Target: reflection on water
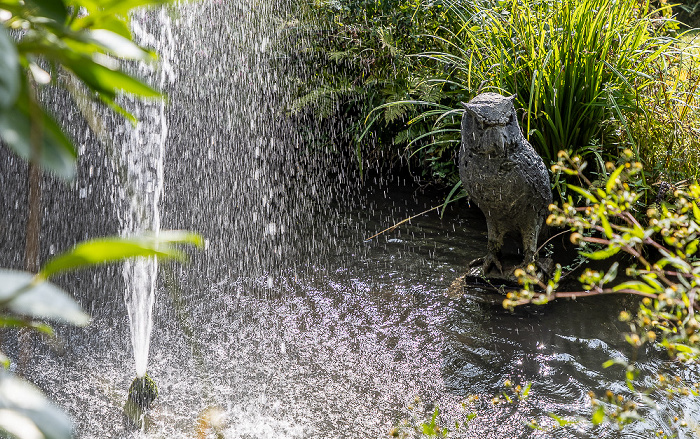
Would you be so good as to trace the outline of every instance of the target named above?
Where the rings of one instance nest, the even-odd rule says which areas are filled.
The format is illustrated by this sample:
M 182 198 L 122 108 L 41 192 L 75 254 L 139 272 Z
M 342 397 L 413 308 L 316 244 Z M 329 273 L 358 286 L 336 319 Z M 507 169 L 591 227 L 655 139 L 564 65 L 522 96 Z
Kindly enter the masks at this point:
M 572 417 L 589 415 L 589 390 L 624 392 L 626 387 L 620 371 L 600 367 L 611 356 L 632 360 L 634 354 L 623 341 L 616 316 L 625 301 L 606 299 L 556 303 L 544 308 L 509 313 L 500 307 L 500 296 L 472 289 L 459 299 L 448 298 L 444 292 L 468 260 L 483 251 L 485 227 L 477 212 L 450 210 L 441 221 L 436 214 L 414 220 L 409 226 L 365 244 L 363 238 L 423 208 L 427 200 L 417 199 L 404 190 L 368 198 L 365 208 L 339 212 L 338 242 L 331 251 L 335 256 L 320 261 L 303 272 L 292 268 L 276 277 L 270 290 L 267 275 L 243 279 L 227 275 L 207 280 L 199 290 L 189 289 L 197 276 L 187 268 L 172 268 L 183 297 L 178 301 L 169 300 L 165 286 L 161 286 L 155 316 L 153 357 L 149 373 L 160 386 L 160 399 L 152 412 L 148 437 L 194 437 L 199 416 L 213 406 L 223 412 L 222 430 L 226 438 L 351 438 L 384 437 L 391 426 L 408 414 L 407 406 L 419 395 L 428 413 L 438 403 L 448 424 L 460 418 L 460 401 L 477 394 L 476 417 L 459 437 L 515 438 L 524 437 L 619 437 L 612 429 L 583 426 L 544 432 L 534 431 L 524 424 L 534 419 L 545 425 L 553 425 L 548 413 Z M 121 310 L 110 316 L 96 311 L 96 322 L 86 330 L 67 329 L 66 355 L 45 354 L 31 374 L 76 420 L 80 437 L 125 437 L 120 410 L 130 381 L 126 317 Z M 489 400 L 503 391 L 504 380 L 523 385 L 532 381 L 531 395 L 525 401 L 494 406 Z M 653 354 L 641 360 L 643 368 L 650 371 L 663 365 Z M 641 427 L 632 429 L 624 437 L 648 437 Z M 696 405 L 685 409 L 697 414 Z

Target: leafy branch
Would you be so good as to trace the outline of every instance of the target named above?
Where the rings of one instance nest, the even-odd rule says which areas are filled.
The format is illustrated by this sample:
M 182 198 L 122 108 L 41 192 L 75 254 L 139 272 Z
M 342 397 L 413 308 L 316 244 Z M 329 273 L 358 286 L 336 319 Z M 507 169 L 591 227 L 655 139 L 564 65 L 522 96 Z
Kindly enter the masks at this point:
M 523 288 L 509 293 L 502 304 L 509 309 L 528 303 L 543 304 L 555 299 L 585 297 L 612 294 L 630 294 L 641 298 L 636 313 L 622 310 L 618 319 L 629 324 L 630 332 L 625 335 L 626 341 L 637 348 L 647 343 L 663 347 L 671 358 L 685 364 L 700 359 L 700 300 L 700 259 L 696 257 L 700 240 L 700 185 L 696 183 L 675 190 L 672 201 L 649 207 L 643 216 L 638 188 L 642 165 L 632 161 L 633 152 L 625 150 L 620 165 L 606 164 L 609 175 L 603 185 L 596 185 L 584 175 L 585 161 L 561 151 L 552 171 L 565 173 L 579 179 L 586 187 L 568 185 L 577 196 L 576 203 L 571 195 L 561 206 L 551 205 L 547 223 L 554 226 L 571 228 L 571 241 L 579 246 L 581 255 L 592 260 L 614 259 L 606 270 L 587 269 L 580 275 L 581 291 L 558 291 L 562 268 L 558 265 L 552 278 L 546 281 L 537 275 L 534 265 L 514 272 Z M 637 419 L 637 402 L 653 407 L 653 400 L 646 395 L 665 386 L 642 392 L 635 388 L 632 383 L 637 372 L 633 366 L 625 364 L 629 390 L 637 393 L 640 401 L 636 402 L 615 394 L 593 399 L 594 407 L 592 418 L 595 425 L 607 419 L 621 426 Z M 634 261 L 625 270 L 626 279 L 619 281 L 618 276 L 624 253 Z M 698 390 L 678 385 L 677 394 L 696 394 Z M 660 375 L 660 383 L 669 382 L 670 378 Z M 603 367 L 619 363 L 613 359 Z M 596 245 L 595 251 L 582 250 Z

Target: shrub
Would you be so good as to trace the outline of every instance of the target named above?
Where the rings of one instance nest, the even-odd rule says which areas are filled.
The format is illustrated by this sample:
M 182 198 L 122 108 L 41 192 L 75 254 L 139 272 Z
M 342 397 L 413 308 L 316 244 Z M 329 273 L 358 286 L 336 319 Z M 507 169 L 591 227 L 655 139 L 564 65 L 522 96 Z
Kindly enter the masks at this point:
M 629 294 L 641 297 L 636 312 L 621 311 L 619 319 L 629 323 L 630 332 L 624 338 L 636 348 L 648 343 L 664 348 L 670 357 L 682 365 L 693 363 L 700 357 L 700 317 L 697 312 L 700 308 L 700 261 L 697 256 L 700 242 L 700 186 L 697 182 L 674 191 L 672 202 L 662 202 L 646 211 L 646 220 L 641 222 L 635 218 L 635 210 L 644 207 L 639 202 L 641 195 L 633 188 L 642 171 L 642 164 L 631 161 L 635 155 L 628 149 L 624 154 L 625 162 L 617 167 L 608 163 L 610 174 L 602 188 L 594 185 L 584 175 L 585 162 L 562 152 L 556 167 L 562 171 L 579 177 L 588 187 L 571 186 L 572 191 L 578 194 L 578 202 L 571 198 L 560 206 L 552 205 L 548 224 L 567 227 L 572 231 L 571 240 L 582 249 L 594 244 L 598 249 L 581 251 L 584 257 L 596 260 L 605 260 L 619 254 L 632 256 L 632 262 L 624 269 L 627 279 L 619 282 L 618 273 L 624 271 L 618 258 L 603 270 L 586 269 L 580 277 L 582 291 L 558 292 L 561 267 L 557 267 L 555 277 L 546 282 L 538 278 L 532 266 L 527 271 L 515 270 L 523 289 L 508 294 L 503 306 L 510 308 L 527 303 L 543 304 L 556 298 L 580 298 L 604 294 Z M 638 407 L 655 408 L 651 396 L 697 394 L 697 388 L 688 388 L 682 382 L 661 372 L 656 384 L 650 388 L 640 389 L 634 384 L 638 372 L 634 365 L 611 359 L 603 367 L 621 364 L 625 367 L 626 379 L 632 394 L 626 397 L 609 392 L 604 396 L 592 395 L 593 408 L 592 421 L 597 424 L 607 420 L 621 426 L 639 418 Z
M 372 109 L 388 102 L 403 101 L 417 95 L 429 100 L 428 92 L 434 91 L 422 83 L 422 77 L 417 74 L 424 68 L 421 60 L 407 55 L 428 50 L 428 41 L 421 35 L 435 32 L 440 25 L 450 20 L 441 4 L 426 4 L 417 0 L 390 0 L 381 2 L 373 0 L 301 1 L 290 33 L 291 51 L 299 62 L 295 96 L 286 110 L 297 117 L 304 116 L 311 120 L 308 136 L 328 148 L 337 149 L 339 144 L 353 146 L 360 163 L 372 162 L 381 154 L 387 163 L 403 154 L 398 145 L 405 145 L 407 139 L 420 135 L 428 129 L 415 125 L 406 128 L 406 123 L 416 111 L 406 106 L 388 107 L 374 117 L 373 131 L 367 132 L 365 119 Z

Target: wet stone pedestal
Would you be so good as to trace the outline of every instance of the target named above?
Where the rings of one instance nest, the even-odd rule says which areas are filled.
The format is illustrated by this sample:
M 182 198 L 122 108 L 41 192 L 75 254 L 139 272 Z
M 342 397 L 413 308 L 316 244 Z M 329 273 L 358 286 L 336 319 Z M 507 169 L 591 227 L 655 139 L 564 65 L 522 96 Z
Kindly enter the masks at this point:
M 138 377 L 133 380 L 128 392 L 128 397 L 124 407 L 125 423 L 129 426 L 136 428 L 143 428 L 148 422 L 146 414 L 147 411 L 158 396 L 158 389 L 154 381 L 147 374 L 143 377 Z
M 505 295 L 510 291 L 516 290 L 521 288 L 514 274 L 515 269 L 522 268 L 522 260 L 511 258 L 501 258 L 503 272 L 499 271 L 496 267 L 491 266 L 485 274 L 482 265 L 478 265 L 470 267 L 460 276 L 456 278 L 448 288 L 447 294 L 452 297 L 459 297 L 468 289 L 475 288 Z M 537 263 L 537 271 L 539 276 L 545 281 L 550 278 L 554 271 L 554 261 L 550 258 L 540 258 Z

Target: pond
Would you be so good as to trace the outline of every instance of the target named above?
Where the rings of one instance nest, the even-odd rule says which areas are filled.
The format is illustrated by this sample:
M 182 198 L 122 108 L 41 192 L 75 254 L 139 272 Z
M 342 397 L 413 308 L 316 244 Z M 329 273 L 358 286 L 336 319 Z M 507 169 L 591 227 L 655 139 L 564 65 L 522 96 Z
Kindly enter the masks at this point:
M 485 244 L 485 224 L 479 212 L 462 207 L 449 210 L 442 219 L 435 213 L 414 219 L 410 224 L 365 243 L 364 238 L 429 206 L 436 194 L 422 194 L 418 187 L 392 184 L 358 197 L 359 205 L 320 222 L 336 224 L 333 245 L 318 244 L 302 266 L 292 261 L 275 273 L 241 276 L 223 269 L 202 269 L 202 264 L 227 265 L 228 261 L 207 261 L 207 250 L 188 265 L 162 267 L 157 297 L 149 373 L 160 386 L 160 397 L 151 412 L 147 437 L 193 437 L 203 413 L 220 413 L 224 438 L 386 437 L 391 427 L 412 414 L 429 417 L 437 403 L 447 426 L 471 412 L 478 414 L 458 437 L 618 437 L 612 430 L 587 426 L 540 432 L 524 425 L 534 419 L 543 425 L 554 425 L 549 414 L 572 417 L 590 415 L 589 391 L 625 393 L 626 387 L 621 369 L 600 367 L 608 358 L 634 359 L 635 354 L 621 337 L 625 328 L 615 319 L 626 301 L 612 298 L 561 302 L 546 307 L 511 313 L 501 307 L 502 296 L 479 288 L 467 289 L 462 297 L 448 297 L 447 288 L 464 270 L 465 262 L 481 254 Z M 84 296 L 95 321 L 85 329 L 64 328 L 61 348 L 39 345 L 28 375 L 75 419 L 79 437 L 125 437 L 131 430 L 121 411 L 133 370 L 128 322 L 118 287 L 110 285 L 116 270 L 102 270 L 77 285 L 101 290 Z M 524 386 L 533 384 L 526 400 L 494 405 L 490 400 L 505 390 L 505 380 Z M 664 366 L 661 354 L 639 357 L 641 370 L 652 371 Z M 460 404 L 470 399 L 474 402 L 464 412 Z M 631 433 L 624 437 L 649 437 L 641 428 L 638 436 Z M 298 242 L 301 247 L 314 248 L 309 242 Z M 684 410 L 674 405 L 669 410 Z

